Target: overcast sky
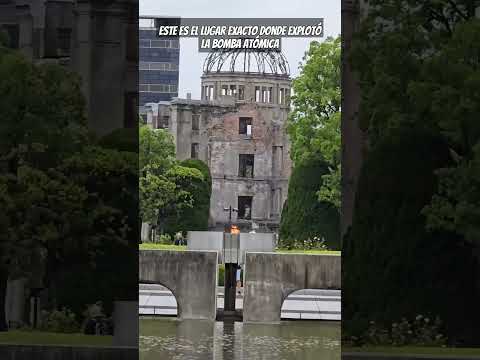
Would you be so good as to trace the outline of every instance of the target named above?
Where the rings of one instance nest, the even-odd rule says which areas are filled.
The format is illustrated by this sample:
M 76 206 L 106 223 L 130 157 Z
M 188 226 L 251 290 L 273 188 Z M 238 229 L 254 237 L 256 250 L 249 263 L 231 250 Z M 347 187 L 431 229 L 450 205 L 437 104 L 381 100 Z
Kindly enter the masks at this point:
M 171 16 L 190 18 L 208 17 L 213 18 L 313 18 L 324 18 L 325 38 L 329 36 L 338 36 L 341 31 L 341 17 L 340 0 L 240 0 L 236 1 L 216 0 L 140 0 L 140 15 Z M 202 74 L 202 68 L 206 53 L 198 53 L 198 40 L 194 38 L 181 38 L 180 43 L 179 92 L 179 97 L 185 98 L 188 92 L 192 93 L 192 99 L 200 99 L 200 78 Z M 282 40 L 282 51 L 288 60 L 290 67 L 291 76 L 295 77 L 298 73 L 298 66 L 312 38 L 287 38 Z

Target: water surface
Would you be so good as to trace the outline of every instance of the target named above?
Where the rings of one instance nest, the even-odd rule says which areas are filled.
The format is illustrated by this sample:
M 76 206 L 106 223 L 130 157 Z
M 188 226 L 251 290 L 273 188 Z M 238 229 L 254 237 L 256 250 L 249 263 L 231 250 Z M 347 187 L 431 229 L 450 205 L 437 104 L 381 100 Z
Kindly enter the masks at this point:
M 277 325 L 245 324 L 238 322 L 179 321 L 175 318 L 148 318 L 140 320 L 140 360 L 147 360 L 239 360 L 291 360 L 295 359 L 308 360 L 340 360 L 340 322 L 310 321 L 283 321 Z

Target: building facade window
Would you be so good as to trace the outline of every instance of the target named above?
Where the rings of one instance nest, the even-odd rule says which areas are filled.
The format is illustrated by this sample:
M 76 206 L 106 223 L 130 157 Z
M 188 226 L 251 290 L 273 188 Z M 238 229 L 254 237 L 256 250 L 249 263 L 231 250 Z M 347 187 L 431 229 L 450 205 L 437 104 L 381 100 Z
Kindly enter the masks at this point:
M 252 216 L 252 207 L 253 197 L 251 196 L 238 196 L 238 219 L 249 220 L 251 220 Z
M 142 48 L 154 48 L 179 49 L 179 39 L 164 40 L 142 39 L 141 39 L 139 43 L 139 47 Z
M 252 154 L 240 154 L 239 157 L 239 177 L 249 178 L 253 178 L 254 176 L 254 155 Z
M 58 28 L 57 31 L 57 55 L 60 56 L 70 56 L 71 48 L 71 37 L 72 29 L 70 28 Z
M 178 71 L 178 64 L 165 62 L 140 62 L 139 65 L 139 70 L 152 71 Z
M 238 99 L 240 100 L 244 100 L 245 98 L 245 86 L 243 85 L 239 85 L 238 90 Z
M 213 100 L 214 98 L 214 86 L 212 85 L 208 85 L 206 86 L 205 87 L 204 93 L 205 97 L 205 100 Z
M 194 131 L 198 131 L 199 129 L 200 115 L 198 114 L 193 114 L 192 117 L 192 130 Z
M 197 143 L 192 143 L 191 146 L 191 158 L 194 159 L 198 159 L 199 157 L 199 144 Z
M 7 41 L 8 41 L 7 46 L 12 49 L 18 49 L 19 47 L 19 25 L 17 24 L 2 24 L 4 25 L 0 25 L 0 31 L 3 30 L 6 34 L 8 38 Z
M 139 91 L 142 92 L 167 93 L 177 93 L 177 85 L 175 84 L 139 84 Z
M 161 116 L 160 118 L 159 125 L 158 123 L 159 128 L 167 129 L 169 126 L 169 116 L 167 115 L 163 115 L 165 116 Z
M 250 117 L 240 117 L 239 120 L 239 134 L 244 135 L 251 136 L 252 132 L 252 118 Z
M 261 88 L 259 86 L 255 86 L 255 102 L 261 102 Z

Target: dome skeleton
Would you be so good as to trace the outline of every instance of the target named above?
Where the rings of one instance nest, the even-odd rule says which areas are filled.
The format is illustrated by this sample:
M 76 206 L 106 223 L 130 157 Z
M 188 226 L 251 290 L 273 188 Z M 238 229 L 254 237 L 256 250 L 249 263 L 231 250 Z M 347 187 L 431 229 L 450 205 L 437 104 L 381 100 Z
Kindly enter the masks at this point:
M 229 72 L 234 73 L 244 73 L 263 74 L 289 76 L 290 72 L 288 61 L 281 51 L 264 51 L 245 49 L 229 49 L 212 52 L 206 57 L 203 67 L 204 74 Z

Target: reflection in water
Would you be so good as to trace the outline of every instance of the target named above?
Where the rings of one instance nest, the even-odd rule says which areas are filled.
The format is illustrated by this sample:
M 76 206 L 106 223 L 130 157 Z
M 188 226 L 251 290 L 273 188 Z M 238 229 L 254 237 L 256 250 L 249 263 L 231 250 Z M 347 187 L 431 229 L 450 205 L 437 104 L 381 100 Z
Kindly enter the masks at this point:
M 240 322 L 231 323 L 200 321 L 179 321 L 175 319 L 140 319 L 140 360 L 161 360 L 165 359 L 180 360 L 253 360 L 257 359 L 266 360 L 290 360 L 294 359 L 313 360 L 340 360 L 340 323 L 314 321 L 310 322 L 283 322 L 277 325 L 270 325 L 244 324 Z

